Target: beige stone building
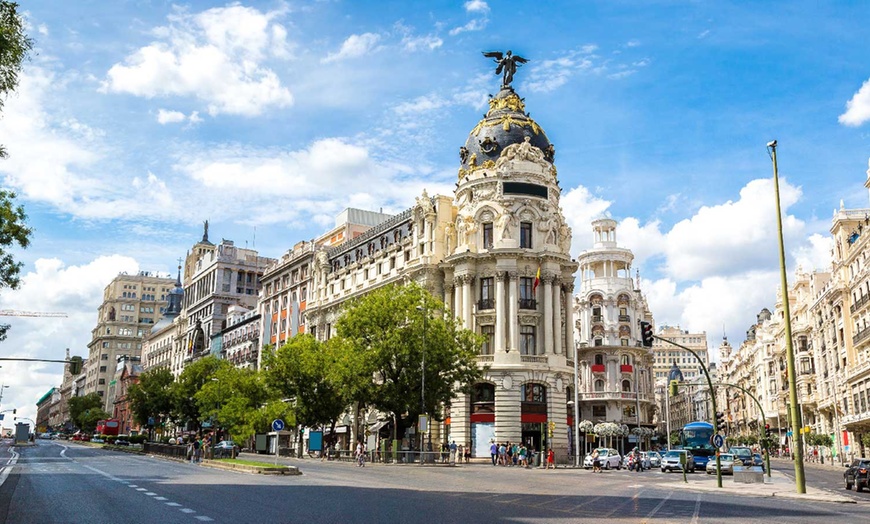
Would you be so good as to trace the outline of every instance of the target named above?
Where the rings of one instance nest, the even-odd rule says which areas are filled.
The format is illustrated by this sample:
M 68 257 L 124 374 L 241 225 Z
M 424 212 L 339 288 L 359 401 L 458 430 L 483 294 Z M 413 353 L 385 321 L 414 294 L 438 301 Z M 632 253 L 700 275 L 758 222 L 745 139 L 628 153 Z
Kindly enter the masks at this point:
M 167 303 L 167 295 L 173 284 L 173 279 L 142 271 L 136 274 L 119 274 L 104 289 L 103 301 L 99 308 L 96 327 L 92 331 L 92 338 L 88 345 L 89 351 L 86 373 L 85 394 L 95 392 L 105 399 L 105 410 L 111 413 L 112 399 L 108 398 L 108 385 L 113 380 L 118 358 L 122 356 L 141 357 L 142 341 L 145 335 L 160 318 Z
M 167 306 L 161 318 L 147 333 L 142 342 L 141 364 L 143 372 L 149 371 L 160 368 L 171 368 L 173 355 L 180 354 L 184 331 L 184 324 L 181 323 L 180 318 L 182 311 L 184 291 L 181 282 L 181 267 L 179 266 L 178 275 L 172 288 L 167 295 Z

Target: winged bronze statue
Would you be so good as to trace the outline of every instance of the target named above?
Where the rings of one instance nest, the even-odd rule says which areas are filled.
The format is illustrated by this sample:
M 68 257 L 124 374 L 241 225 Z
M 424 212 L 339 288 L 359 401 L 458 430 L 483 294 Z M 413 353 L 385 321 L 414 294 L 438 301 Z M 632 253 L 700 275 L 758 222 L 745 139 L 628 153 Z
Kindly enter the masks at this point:
M 498 64 L 495 74 L 502 74 L 503 78 L 502 87 L 510 87 L 515 73 L 519 64 L 523 64 L 528 62 L 528 60 L 517 55 L 513 55 L 509 49 L 504 55 L 502 52 L 484 52 L 483 55 L 489 58 L 493 58 L 494 62 Z

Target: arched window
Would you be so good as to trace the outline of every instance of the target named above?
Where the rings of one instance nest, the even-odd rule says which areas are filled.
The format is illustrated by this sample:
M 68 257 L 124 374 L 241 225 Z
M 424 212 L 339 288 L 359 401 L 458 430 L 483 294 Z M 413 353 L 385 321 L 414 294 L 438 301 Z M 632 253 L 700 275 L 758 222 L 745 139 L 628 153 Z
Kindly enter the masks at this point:
M 630 355 L 624 353 L 621 357 L 621 364 L 624 365 L 631 365 L 631 359 Z
M 604 390 L 604 381 L 600 379 L 597 379 L 594 384 L 594 388 L 596 392 L 603 392 Z
M 595 365 L 604 365 L 604 355 L 602 354 L 596 354 L 595 357 Z
M 474 388 L 472 394 L 472 414 L 494 414 L 494 405 L 495 385 L 483 383 L 474 384 Z
M 631 381 L 626 379 L 622 381 L 622 391 L 625 392 L 631 392 Z

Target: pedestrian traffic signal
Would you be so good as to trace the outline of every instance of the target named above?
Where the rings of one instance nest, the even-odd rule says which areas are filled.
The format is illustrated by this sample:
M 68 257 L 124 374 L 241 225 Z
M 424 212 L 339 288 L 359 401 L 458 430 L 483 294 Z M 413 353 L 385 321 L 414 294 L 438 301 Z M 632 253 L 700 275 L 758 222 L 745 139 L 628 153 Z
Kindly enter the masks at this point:
M 721 430 L 722 429 L 724 429 L 725 425 L 725 416 L 723 412 L 716 412 L 716 420 L 717 428 Z
M 640 325 L 642 344 L 645 347 L 653 347 L 653 330 L 651 322 L 641 321 Z
M 678 384 L 679 384 L 677 380 L 671 380 L 669 384 L 669 392 L 670 396 L 677 396 L 678 394 Z

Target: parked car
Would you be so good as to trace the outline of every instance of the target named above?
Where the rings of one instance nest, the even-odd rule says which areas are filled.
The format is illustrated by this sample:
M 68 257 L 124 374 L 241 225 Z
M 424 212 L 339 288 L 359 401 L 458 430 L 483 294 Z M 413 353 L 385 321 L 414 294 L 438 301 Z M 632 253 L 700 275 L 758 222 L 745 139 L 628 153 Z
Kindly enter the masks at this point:
M 661 461 L 661 472 L 682 471 L 681 455 L 686 454 L 686 471 L 689 473 L 693 473 L 695 469 L 694 457 L 690 451 L 686 450 L 673 450 L 666 452 Z
M 609 469 L 613 468 L 617 469 L 621 469 L 622 465 L 622 460 L 617 450 L 612 448 L 598 448 L 599 458 L 601 462 L 601 467 L 604 469 Z M 592 455 L 591 453 L 584 458 L 584 468 L 588 469 L 592 467 Z
M 735 459 L 735 464 L 739 466 L 753 466 L 753 454 L 752 450 L 748 447 L 738 446 L 734 446 L 729 449 L 730 454 L 734 455 Z
M 651 451 L 646 453 L 648 454 L 650 466 L 652 468 L 657 468 L 661 466 L 661 455 L 655 451 Z
M 753 465 L 755 466 L 759 466 L 762 468 L 762 472 L 766 472 L 764 460 L 761 454 L 757 453 L 754 453 L 752 457 L 753 457 Z
M 648 452 L 641 452 L 641 462 L 643 469 L 648 470 L 652 468 Z M 622 467 L 627 468 L 629 467 L 630 456 L 627 453 L 623 458 L 622 463 Z
M 720 455 L 719 460 L 721 467 L 721 474 L 733 474 L 733 467 L 735 458 L 733 454 L 728 454 L 724 453 Z M 710 458 L 706 465 L 706 470 L 707 474 L 712 474 L 716 473 L 716 461 L 715 456 Z
M 850 466 L 849 465 L 844 473 L 845 489 L 850 490 L 854 484 L 856 492 L 859 492 L 866 488 L 870 487 L 868 484 L 868 471 L 870 471 L 870 459 L 866 458 L 861 458 L 859 459 L 854 459 Z
M 214 455 L 215 458 L 219 458 L 232 457 L 234 454 L 233 450 L 235 450 L 235 454 L 237 455 L 239 450 L 238 446 L 235 445 L 233 441 L 224 440 L 221 441 L 213 447 Z

